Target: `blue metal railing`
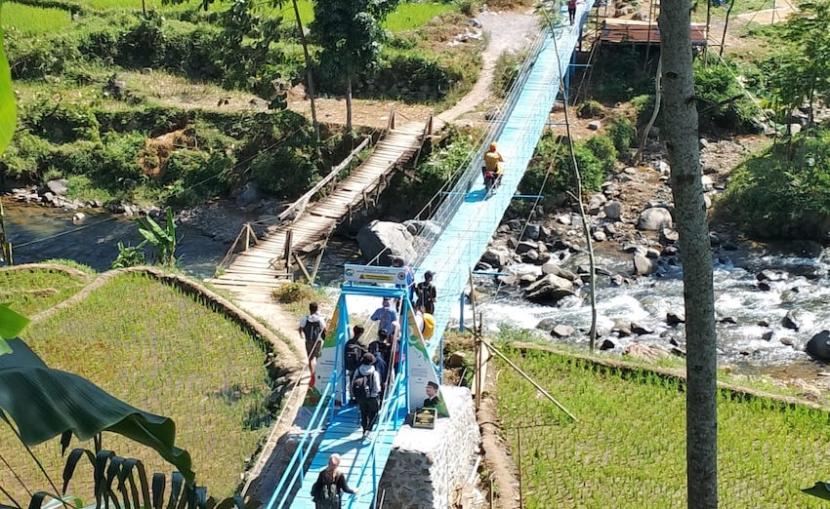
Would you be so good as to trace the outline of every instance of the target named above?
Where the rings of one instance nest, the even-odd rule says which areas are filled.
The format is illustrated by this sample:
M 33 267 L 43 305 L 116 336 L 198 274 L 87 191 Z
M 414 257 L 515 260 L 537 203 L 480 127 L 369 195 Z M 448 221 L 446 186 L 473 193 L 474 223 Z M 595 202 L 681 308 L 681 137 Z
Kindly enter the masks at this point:
M 321 396 L 320 400 L 315 408 L 310 421 L 291 459 L 267 505 L 267 509 L 282 509 L 288 501 L 289 496 L 295 488 L 297 481 L 301 481 L 305 465 L 311 450 L 314 446 L 315 440 L 308 440 L 313 434 L 316 438 L 322 430 L 327 417 L 333 414 L 333 407 L 327 400 L 334 400 L 337 375 L 336 371 L 332 375 Z M 276 498 L 282 495 L 278 503 Z

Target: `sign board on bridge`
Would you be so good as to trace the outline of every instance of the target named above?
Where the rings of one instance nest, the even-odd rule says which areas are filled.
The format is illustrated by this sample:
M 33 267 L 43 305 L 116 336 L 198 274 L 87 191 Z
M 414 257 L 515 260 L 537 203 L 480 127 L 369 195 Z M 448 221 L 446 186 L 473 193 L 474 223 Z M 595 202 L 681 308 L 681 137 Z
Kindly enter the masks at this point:
M 403 268 L 395 267 L 371 266 L 362 265 L 346 264 L 344 275 L 347 282 L 366 284 L 387 284 L 406 285 L 406 273 Z

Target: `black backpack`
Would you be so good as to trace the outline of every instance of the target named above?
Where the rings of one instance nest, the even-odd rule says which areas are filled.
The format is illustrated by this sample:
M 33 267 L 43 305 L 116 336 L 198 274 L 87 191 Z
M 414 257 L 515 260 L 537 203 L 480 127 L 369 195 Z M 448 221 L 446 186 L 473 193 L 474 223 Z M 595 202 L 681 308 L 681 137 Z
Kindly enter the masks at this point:
M 313 499 L 317 507 L 332 508 L 336 508 L 340 506 L 340 499 L 338 491 L 337 482 L 342 474 L 338 474 L 331 483 L 327 483 L 322 479 L 318 479 L 318 482 L 313 485 L 311 493 Z
M 310 342 L 316 341 L 320 338 L 322 331 L 322 322 L 319 320 L 311 321 L 310 316 L 306 318 L 306 322 L 303 328 L 303 330 L 306 340 Z
M 346 369 L 349 371 L 354 371 L 360 366 L 362 358 L 365 352 L 365 351 L 361 345 L 355 341 L 346 345 L 345 360 Z
M 370 378 L 371 374 L 364 375 L 358 372 L 351 382 L 351 393 L 352 397 L 358 400 L 364 400 L 370 398 Z

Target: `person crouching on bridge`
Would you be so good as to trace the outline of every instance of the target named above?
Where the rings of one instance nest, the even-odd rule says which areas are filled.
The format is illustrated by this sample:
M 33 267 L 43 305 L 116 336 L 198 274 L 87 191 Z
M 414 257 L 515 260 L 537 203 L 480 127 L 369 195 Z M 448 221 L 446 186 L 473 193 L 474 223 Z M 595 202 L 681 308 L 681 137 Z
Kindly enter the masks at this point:
M 370 353 L 365 353 L 360 366 L 355 373 L 351 383 L 351 394 L 353 398 L 357 400 L 361 415 L 361 423 L 363 431 L 363 439 L 368 438 L 379 410 L 379 397 L 381 389 L 380 373 L 374 368 L 375 360 L 374 356 Z
M 342 493 L 356 494 L 360 493 L 358 489 L 351 489 L 347 484 L 345 476 L 339 470 L 341 458 L 339 454 L 332 454 L 329 458 L 327 467 L 319 475 L 316 481 L 311 488 L 311 496 L 315 503 L 315 509 L 340 509 Z

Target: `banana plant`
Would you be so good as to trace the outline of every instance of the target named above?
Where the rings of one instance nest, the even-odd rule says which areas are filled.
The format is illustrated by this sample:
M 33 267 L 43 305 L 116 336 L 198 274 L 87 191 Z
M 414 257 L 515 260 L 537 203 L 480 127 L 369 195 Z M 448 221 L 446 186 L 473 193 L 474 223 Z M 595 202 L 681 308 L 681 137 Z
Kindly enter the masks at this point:
M 0 304 L 0 355 L 12 353 L 12 349 L 6 340 L 17 337 L 28 324 L 30 320 L 24 316 L 19 314 L 11 309 L 7 304 Z
M 168 207 L 166 211 L 166 223 L 164 227 L 160 226 L 155 220 L 148 216 L 138 219 L 139 227 L 139 232 L 142 236 L 156 251 L 156 261 L 165 267 L 172 268 L 175 264 L 175 254 L 177 242 L 176 235 L 176 228 L 173 216 L 172 209 Z

